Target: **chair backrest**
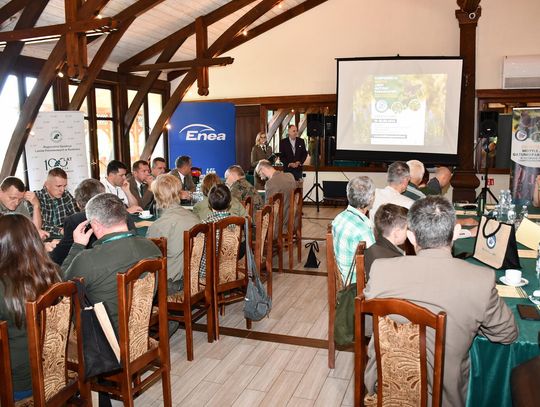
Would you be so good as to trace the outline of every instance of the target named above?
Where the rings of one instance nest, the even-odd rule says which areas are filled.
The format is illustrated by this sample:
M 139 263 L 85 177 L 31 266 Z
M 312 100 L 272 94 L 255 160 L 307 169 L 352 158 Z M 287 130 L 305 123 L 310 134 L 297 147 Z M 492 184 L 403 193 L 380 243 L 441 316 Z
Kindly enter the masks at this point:
M 160 250 L 162 254 L 162 256 L 166 258 L 167 256 L 167 240 L 165 237 L 161 237 L 159 238 L 149 238 Z
M 362 294 L 367 282 L 366 280 L 365 267 L 364 254 L 366 247 L 366 242 L 361 240 L 358 244 L 355 255 L 356 259 L 356 270 L 357 292 Z
M 247 196 L 242 202 L 242 204 L 246 210 L 247 214 L 251 217 L 253 216 L 253 207 L 252 198 L 251 196 Z
M 229 216 L 212 224 L 212 238 L 214 239 L 215 255 L 213 264 L 214 276 L 218 286 L 221 284 L 229 283 L 234 281 L 245 280 L 247 285 L 247 256 L 243 256 L 245 265 L 243 273 L 238 266 L 238 256 L 240 244 L 245 244 L 250 241 L 250 236 L 244 238 L 244 230 L 246 218 L 234 216 Z M 248 219 L 248 230 L 252 228 Z
M 204 250 L 211 247 L 211 224 L 197 224 L 189 230 L 184 231 L 184 298 L 188 298 L 211 287 L 212 281 L 212 269 L 213 255 L 212 250 Z M 206 257 L 206 276 L 202 281 L 199 277 L 199 271 L 204 254 Z
M 273 208 L 274 220 L 274 240 L 282 231 L 283 220 L 284 200 L 283 193 L 277 193 L 269 197 L 268 204 Z
M 156 284 L 157 280 L 157 293 L 159 310 L 167 310 L 166 298 L 167 292 L 166 257 L 155 259 L 145 259 L 138 262 L 125 273 L 118 273 L 117 277 L 118 299 L 119 337 L 121 363 L 124 367 L 146 353 L 149 349 L 149 325 Z M 167 340 L 159 340 L 159 347 L 165 347 L 161 350 L 168 355 L 168 334 L 167 313 L 159 311 L 159 337 Z
M 11 372 L 11 368 L 9 344 L 8 330 L 6 321 L 0 321 L 0 383 L 2 383 L 0 390 L 0 406 L 9 406 L 13 405 L 13 388 Z
M 303 197 L 303 189 L 299 187 L 292 190 L 289 202 L 288 230 L 294 232 L 302 229 L 302 219 Z
M 434 367 L 432 389 L 432 406 L 440 406 L 442 397 L 442 384 L 446 313 L 441 311 L 437 315 L 423 307 L 402 299 L 379 299 L 365 300 L 362 294 L 355 299 L 355 354 L 355 405 L 363 405 L 365 396 L 364 375 L 366 364 L 365 314 L 373 314 L 373 337 L 375 348 L 377 367 L 377 405 L 396 405 L 427 406 L 428 392 L 426 338 L 426 326 L 435 330 Z M 399 323 L 389 317 L 389 315 L 399 315 L 411 322 Z
M 269 205 L 265 205 L 262 209 L 257 211 L 255 218 L 255 256 L 256 264 L 259 266 L 265 256 L 265 248 L 266 250 L 266 256 L 272 257 L 272 241 L 271 237 L 273 234 L 273 226 L 274 215 L 273 208 Z
M 26 306 L 26 319 L 32 377 L 32 391 L 35 405 L 61 405 L 74 394 L 81 389 L 84 373 L 80 316 L 80 306 L 75 283 L 71 282 L 55 283 L 35 301 L 27 301 Z M 69 384 L 67 369 L 67 356 L 69 332 L 74 319 L 77 338 L 78 372 L 78 381 Z

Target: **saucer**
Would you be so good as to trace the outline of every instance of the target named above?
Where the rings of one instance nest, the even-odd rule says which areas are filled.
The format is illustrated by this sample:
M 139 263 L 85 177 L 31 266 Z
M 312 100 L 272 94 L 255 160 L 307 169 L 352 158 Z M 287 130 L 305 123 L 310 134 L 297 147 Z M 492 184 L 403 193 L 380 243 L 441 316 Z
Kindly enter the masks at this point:
M 527 279 L 523 278 L 521 280 L 518 284 L 512 284 L 508 283 L 505 277 L 506 276 L 501 276 L 499 279 L 502 283 L 509 286 L 518 287 L 524 286 L 528 284 L 529 282 Z
M 152 218 L 153 215 L 143 216 L 144 215 L 139 215 L 139 218 L 142 219 L 148 219 Z
M 535 297 L 531 295 L 528 296 L 528 297 L 530 301 L 536 305 L 540 305 L 540 300 L 536 298 L 538 298 L 539 297 Z

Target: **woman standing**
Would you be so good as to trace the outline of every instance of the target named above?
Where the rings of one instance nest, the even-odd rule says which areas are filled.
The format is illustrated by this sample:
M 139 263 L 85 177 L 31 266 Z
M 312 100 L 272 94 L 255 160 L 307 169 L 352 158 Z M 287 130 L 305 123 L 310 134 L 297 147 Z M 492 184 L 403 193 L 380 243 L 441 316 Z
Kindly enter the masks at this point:
M 271 146 L 267 145 L 267 137 L 265 132 L 259 132 L 256 137 L 254 146 L 251 151 L 251 164 L 252 168 L 255 168 L 259 161 L 263 159 L 268 160 L 273 153 Z M 263 190 L 265 182 L 254 172 L 255 184 L 255 188 L 258 190 Z
M 31 396 L 32 388 L 25 314 L 26 301 L 34 301 L 53 284 L 61 281 L 58 266 L 50 259 L 40 238 L 38 231 L 30 220 L 21 214 L 8 214 L 0 217 L 0 320 L 6 320 L 8 324 L 9 340 L 15 401 Z

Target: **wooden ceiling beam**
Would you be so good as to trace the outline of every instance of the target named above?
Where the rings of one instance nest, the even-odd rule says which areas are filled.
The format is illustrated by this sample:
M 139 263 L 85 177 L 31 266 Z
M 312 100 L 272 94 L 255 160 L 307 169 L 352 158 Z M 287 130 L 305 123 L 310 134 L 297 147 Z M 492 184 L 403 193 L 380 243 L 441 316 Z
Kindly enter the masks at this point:
M 138 65 L 158 54 L 165 49 L 175 43 L 181 41 L 183 42 L 188 37 L 195 33 L 195 22 L 192 22 L 140 52 L 136 54 L 120 64 L 118 68 L 119 72 L 125 71 L 129 66 Z M 206 24 L 209 26 L 225 17 L 230 15 L 256 0 L 234 0 L 209 13 L 203 17 Z
M 327 1 L 328 0 L 307 0 L 298 5 L 255 27 L 248 30 L 246 36 L 238 36 L 232 39 L 226 47 L 225 47 L 223 52 L 227 52 L 248 41 L 293 18 Z
M 0 8 L 0 26 L 7 20 L 24 8 L 27 4 L 31 3 L 31 0 L 12 0 Z
M 204 21 L 203 17 L 199 17 L 195 20 L 196 42 L 196 58 L 199 62 L 203 60 L 208 46 L 208 37 L 207 26 Z M 198 94 L 201 96 L 207 96 L 209 93 L 209 80 L 208 65 L 204 65 L 198 64 L 196 67 L 197 76 Z
M 22 108 L 10 141 L 0 174 L 0 178 L 2 179 L 15 173 L 19 159 L 22 153 L 30 131 L 34 123 L 36 117 L 50 87 L 59 69 L 63 65 L 66 52 L 65 43 L 65 39 L 63 36 L 57 43 L 48 58 L 45 62 L 41 70 L 36 83 Z M 97 15 L 109 0 L 86 0 L 79 10 L 78 15 L 78 20 L 88 19 L 93 15 Z
M 120 22 L 111 18 L 107 18 L 99 19 L 93 18 L 82 21 L 73 21 L 68 23 L 46 26 L 8 31 L 4 32 L 0 32 L 0 42 L 22 41 L 45 37 L 50 37 L 63 35 L 71 32 L 76 33 L 83 33 L 89 31 L 100 31 L 107 32 L 116 29 Z M 36 0 L 30 4 L 41 3 Z
M 8 76 L 12 70 L 25 44 L 17 42 L 7 44 L 0 56 L 0 93 L 1 93 Z M 47 4 L 49 0 L 35 0 L 28 4 L 24 9 L 14 29 L 20 29 L 34 26 Z
M 286 116 L 288 115 L 289 111 L 288 109 L 278 109 L 271 118 L 267 126 L 267 143 L 270 143 L 275 133 Z
M 69 110 L 79 110 L 85 98 L 93 85 L 95 80 L 111 53 L 127 30 L 137 17 L 164 1 L 165 0 L 140 0 L 125 9 L 112 18 L 121 22 L 120 26 L 118 30 L 108 35 L 98 51 L 95 55 L 85 76 L 71 100 L 69 106 Z
M 219 65 L 222 66 L 228 65 L 233 63 L 234 59 L 230 57 L 220 57 L 216 58 L 205 58 L 199 59 L 197 58 L 192 60 L 161 63 L 149 64 L 135 66 L 129 69 L 129 72 L 152 71 L 161 71 L 181 69 L 185 71 L 193 68 L 213 66 Z

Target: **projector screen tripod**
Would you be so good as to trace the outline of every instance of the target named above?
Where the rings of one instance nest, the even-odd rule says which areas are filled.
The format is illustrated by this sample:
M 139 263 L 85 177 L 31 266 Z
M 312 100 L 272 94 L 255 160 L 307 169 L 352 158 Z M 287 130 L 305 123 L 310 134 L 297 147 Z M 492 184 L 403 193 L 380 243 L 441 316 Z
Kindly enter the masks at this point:
M 488 175 L 489 171 L 488 164 L 488 159 L 490 140 L 490 136 L 487 137 L 482 137 L 482 148 L 486 155 L 486 159 L 484 171 L 484 185 L 477 197 L 475 201 L 478 205 L 478 209 L 479 213 L 483 213 L 486 205 L 488 196 L 492 197 L 496 204 L 498 200 L 492 192 L 488 185 Z

